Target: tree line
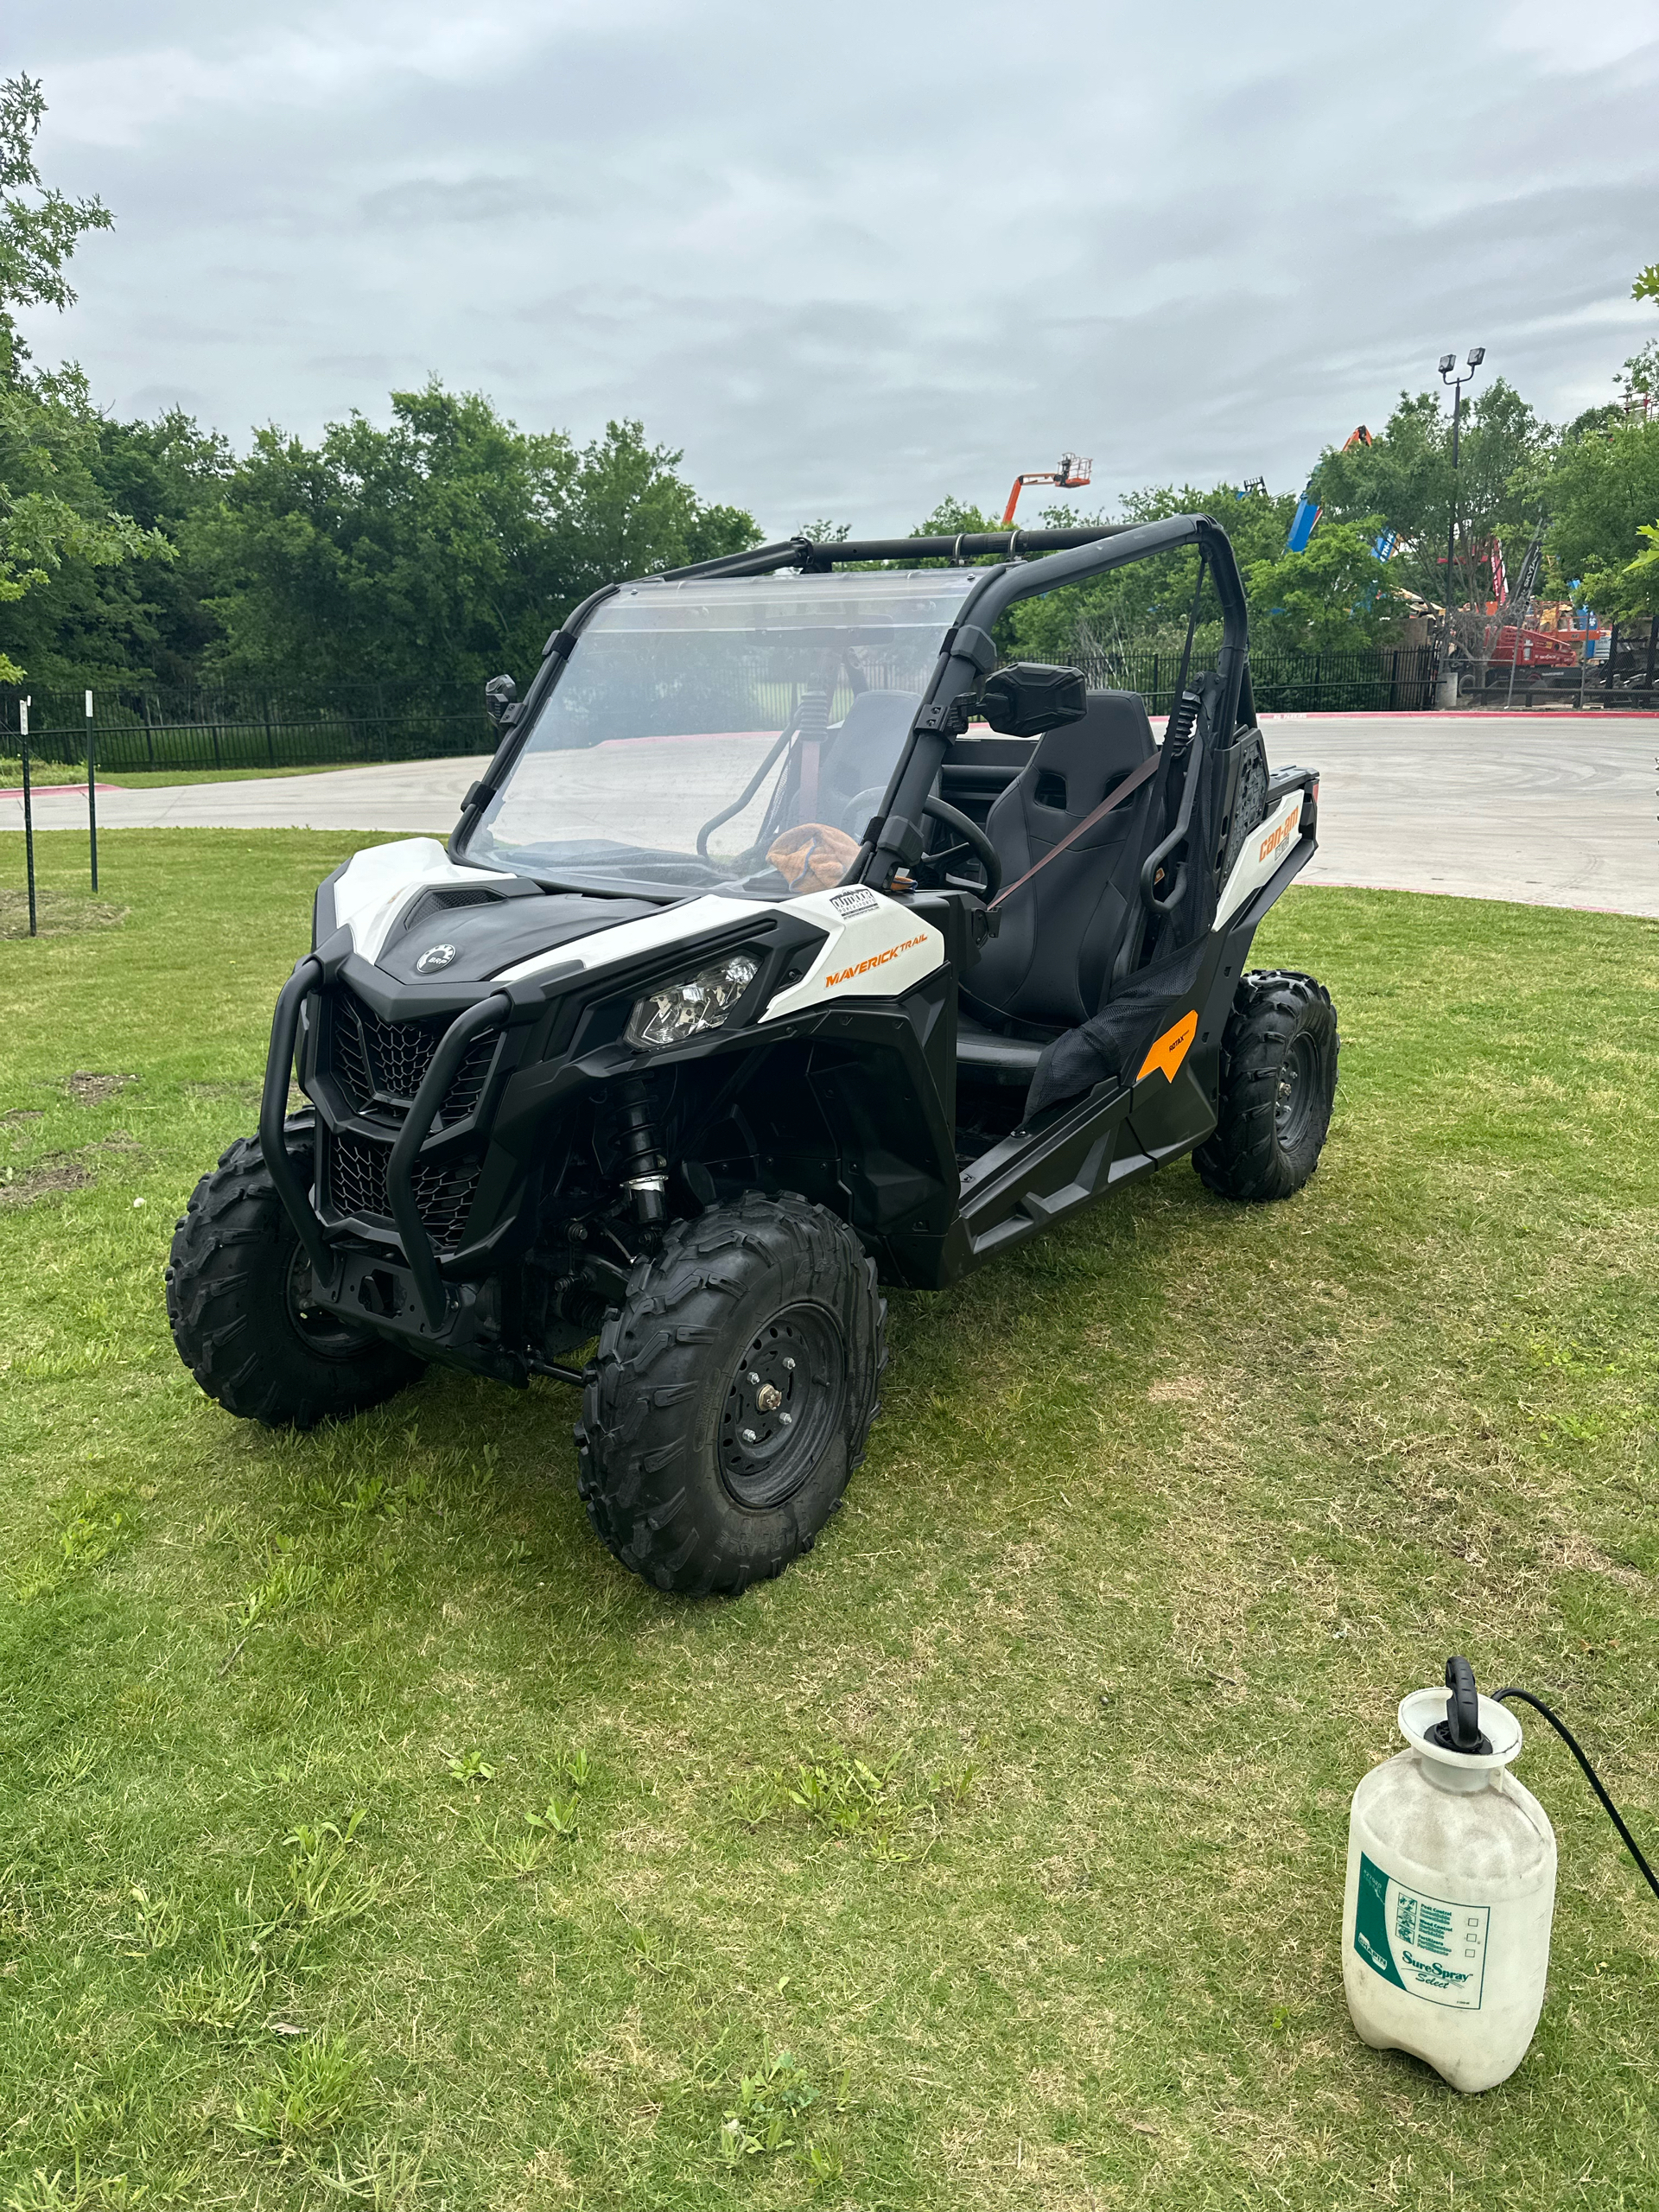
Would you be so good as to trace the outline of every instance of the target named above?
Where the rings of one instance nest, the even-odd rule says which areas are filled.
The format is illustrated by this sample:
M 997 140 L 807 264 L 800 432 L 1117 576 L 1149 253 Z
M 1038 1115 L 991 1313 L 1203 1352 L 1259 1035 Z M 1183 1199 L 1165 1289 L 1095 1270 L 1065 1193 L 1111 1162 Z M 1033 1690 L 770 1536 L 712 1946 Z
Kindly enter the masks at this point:
M 98 199 L 72 199 L 41 180 L 34 149 L 45 105 L 40 84 L 21 74 L 0 85 L 0 682 L 67 685 L 377 681 L 451 686 L 532 668 L 549 630 L 600 582 L 711 557 L 760 542 L 759 524 L 744 508 L 703 499 L 683 475 L 680 454 L 623 420 L 583 447 L 561 431 L 524 432 L 480 396 L 428 385 L 393 394 L 385 428 L 355 411 L 311 442 L 270 426 L 242 452 L 181 410 L 123 423 L 100 408 L 79 369 L 35 365 L 17 331 L 16 309 L 73 303 L 67 270 L 79 238 L 114 219 Z M 1128 493 L 1114 519 L 1140 521 L 1192 509 L 1214 514 L 1234 537 L 1260 645 L 1327 651 L 1398 639 L 1412 601 L 1440 602 L 1452 491 L 1449 421 L 1438 393 L 1405 394 L 1373 442 L 1325 450 L 1311 478 L 1322 517 L 1305 552 L 1285 550 L 1297 495 L 1252 485 L 1168 485 Z M 1474 397 L 1462 438 L 1454 597 L 1484 598 L 1495 543 L 1513 568 L 1536 529 L 1547 530 L 1547 589 L 1627 617 L 1659 611 L 1659 426 L 1644 404 L 1659 384 L 1659 345 L 1626 362 L 1627 399 L 1553 428 L 1500 378 Z M 1021 613 L 1020 650 L 1053 653 L 1179 642 L 1197 573 L 1190 553 L 1105 578 L 1062 607 L 1038 601 Z M 926 532 L 995 527 L 995 517 L 951 498 L 916 526 Z M 1659 270 L 1646 271 L 1636 293 L 1659 300 Z M 1091 518 L 1065 506 L 1045 518 L 1065 524 Z

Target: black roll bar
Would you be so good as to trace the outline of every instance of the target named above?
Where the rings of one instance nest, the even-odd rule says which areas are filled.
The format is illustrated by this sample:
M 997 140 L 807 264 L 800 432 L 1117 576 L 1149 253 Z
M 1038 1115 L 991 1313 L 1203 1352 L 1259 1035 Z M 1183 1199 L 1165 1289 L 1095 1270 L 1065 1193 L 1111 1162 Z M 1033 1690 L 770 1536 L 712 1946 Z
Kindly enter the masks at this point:
M 265 1087 L 259 1097 L 259 1148 L 264 1158 L 265 1168 L 312 1265 L 321 1291 L 334 1274 L 334 1260 L 305 1187 L 288 1154 L 288 1083 L 294 1066 L 294 1048 L 300 1034 L 300 1007 L 308 992 L 315 990 L 322 979 L 322 963 L 315 952 L 308 952 L 276 995 L 276 1009 L 270 1018 L 270 1050 L 265 1058 Z
M 800 537 L 664 572 L 660 581 L 672 582 L 707 577 L 739 577 L 768 573 L 787 566 L 821 573 L 847 564 L 884 562 L 944 561 L 963 565 L 982 559 L 1011 560 L 1030 555 L 1083 547 L 1135 528 L 1128 524 L 1099 524 L 1073 529 L 1021 530 L 817 543 Z
M 982 584 L 966 597 L 945 642 L 911 738 L 872 828 L 844 880 L 885 888 L 893 872 L 919 853 L 921 804 L 943 762 L 952 735 L 953 708 L 974 691 L 985 671 L 983 644 L 996 621 L 1015 602 L 1192 543 L 1205 551 L 1223 611 L 1223 642 L 1217 666 L 1224 682 L 1217 725 L 1230 742 L 1248 677 L 1248 608 L 1236 557 L 1224 531 L 1208 517 L 1187 514 L 1146 524 L 1077 532 L 1029 533 L 1075 541 L 1040 560 L 988 569 Z M 988 537 L 987 547 L 1005 542 Z
M 446 1296 L 435 1251 L 419 1213 L 413 1190 L 413 1168 L 472 1039 L 483 1029 L 504 1024 L 513 1004 L 507 992 L 497 992 L 462 1011 L 449 1026 L 436 1047 L 388 1160 L 386 1172 L 387 1203 L 429 1324 L 436 1329 L 446 1313 Z

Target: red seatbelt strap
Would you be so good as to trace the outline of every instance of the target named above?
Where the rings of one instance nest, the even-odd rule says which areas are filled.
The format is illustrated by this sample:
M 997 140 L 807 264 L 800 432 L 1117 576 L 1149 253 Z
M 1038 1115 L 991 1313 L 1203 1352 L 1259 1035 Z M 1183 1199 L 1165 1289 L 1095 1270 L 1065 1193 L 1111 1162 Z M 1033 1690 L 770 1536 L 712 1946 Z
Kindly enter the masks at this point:
M 1084 835 L 1122 802 L 1140 789 L 1157 770 L 1162 756 L 1160 751 L 1156 751 L 1144 762 L 1118 784 L 1098 806 L 1042 857 L 1014 884 L 1004 888 L 989 904 L 988 911 L 995 911 L 1032 880 L 1041 869 Z

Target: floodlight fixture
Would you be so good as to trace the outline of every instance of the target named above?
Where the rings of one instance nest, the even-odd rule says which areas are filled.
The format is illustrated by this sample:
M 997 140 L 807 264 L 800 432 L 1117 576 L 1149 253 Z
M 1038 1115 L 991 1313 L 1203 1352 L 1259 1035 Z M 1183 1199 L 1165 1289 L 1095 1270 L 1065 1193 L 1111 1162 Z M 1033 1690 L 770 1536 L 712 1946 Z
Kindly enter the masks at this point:
M 1456 358 L 1453 353 L 1448 353 L 1441 357 L 1439 365 L 1440 372 L 1444 377 L 1449 374 L 1456 366 Z
M 1467 357 L 1467 367 L 1471 371 L 1478 367 L 1484 359 L 1484 346 L 1478 346 L 1471 350 Z

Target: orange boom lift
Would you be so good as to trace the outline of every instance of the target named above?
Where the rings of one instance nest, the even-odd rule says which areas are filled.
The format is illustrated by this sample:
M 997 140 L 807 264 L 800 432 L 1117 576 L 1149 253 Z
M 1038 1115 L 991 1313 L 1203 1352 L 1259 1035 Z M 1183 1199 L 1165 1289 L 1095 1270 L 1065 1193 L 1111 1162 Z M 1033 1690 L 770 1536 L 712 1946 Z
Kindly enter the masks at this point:
M 1092 460 L 1069 452 L 1063 454 L 1058 468 L 1020 473 L 1014 479 L 1002 518 L 1003 527 L 1012 527 L 1021 489 L 1028 484 L 1052 484 L 1064 489 L 1074 489 L 1089 485 L 1091 480 Z

